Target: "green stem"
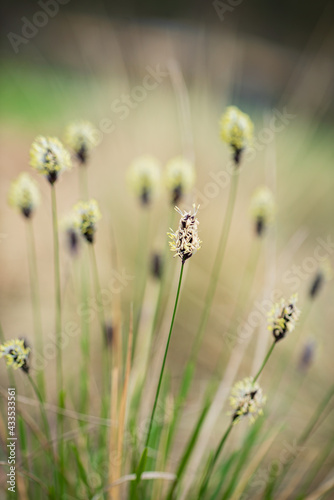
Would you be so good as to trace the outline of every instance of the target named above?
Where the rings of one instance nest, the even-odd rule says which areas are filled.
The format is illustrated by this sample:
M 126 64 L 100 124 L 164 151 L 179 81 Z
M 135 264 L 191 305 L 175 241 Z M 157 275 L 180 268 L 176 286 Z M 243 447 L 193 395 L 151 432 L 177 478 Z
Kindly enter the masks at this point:
M 267 353 L 266 357 L 265 357 L 263 362 L 259 370 L 255 376 L 253 380 L 253 384 L 255 384 L 255 383 L 259 377 L 264 368 L 272 353 L 276 344 L 276 341 L 274 341 L 271 346 Z
M 81 313 L 81 322 L 82 336 L 81 340 L 82 362 L 81 378 L 80 382 L 81 386 L 81 403 L 80 401 L 81 412 L 85 413 L 87 410 L 87 404 L 89 400 L 89 374 L 88 370 L 90 357 L 90 330 L 88 318 L 88 311 L 89 307 L 88 296 L 88 282 L 87 269 L 85 264 L 87 253 L 83 251 L 81 265 L 81 305 L 82 309 Z M 83 165 L 82 168 L 86 168 Z
M 95 249 L 93 244 L 89 244 L 89 245 L 93 275 L 95 291 L 97 308 L 100 324 L 102 334 L 103 338 L 103 342 L 105 343 L 105 337 L 106 325 L 105 320 L 104 309 L 102 301 L 101 289 L 100 284 L 97 263 Z
M 37 264 L 35 240 L 32 220 L 27 220 L 26 226 L 27 234 L 28 251 L 29 271 L 32 303 L 35 335 L 36 349 L 40 356 L 43 357 L 43 340 L 42 329 L 41 312 L 40 297 L 38 273 Z M 37 379 L 40 390 L 43 396 L 45 396 L 45 379 L 43 370 L 39 370 L 37 373 Z
M 233 214 L 237 191 L 239 172 L 238 170 L 234 170 L 231 181 L 227 209 L 215 259 L 210 278 L 209 284 L 201 317 L 192 350 L 191 357 L 192 360 L 196 360 L 207 324 L 209 317 L 212 305 L 218 282 L 221 268 L 226 248 L 229 233 Z
M 222 437 L 221 441 L 219 443 L 215 453 L 209 464 L 208 469 L 205 475 L 201 485 L 199 494 L 198 498 L 199 500 L 203 500 L 205 492 L 209 483 L 212 474 L 216 463 L 222 450 L 227 439 L 233 427 L 233 423 L 232 421 L 226 431 Z
M 149 428 L 146 440 L 145 448 L 149 447 L 148 446 L 154 418 L 158 399 L 160 391 L 164 370 L 169 346 L 175 318 L 178 304 L 181 286 L 183 274 L 184 266 L 184 261 L 182 261 L 180 273 L 178 286 L 176 296 L 173 313 L 169 331 L 167 342 L 164 355 L 162 366 L 161 368 L 159 380 L 156 392 L 154 403 L 150 420 Z
M 45 432 L 48 440 L 49 440 L 51 446 L 52 441 L 50 429 L 45 411 L 43 399 L 42 395 L 38 388 L 37 384 L 34 381 L 30 374 L 27 374 L 30 383 L 39 401 L 40 405 L 41 414 L 43 422 L 45 428 Z

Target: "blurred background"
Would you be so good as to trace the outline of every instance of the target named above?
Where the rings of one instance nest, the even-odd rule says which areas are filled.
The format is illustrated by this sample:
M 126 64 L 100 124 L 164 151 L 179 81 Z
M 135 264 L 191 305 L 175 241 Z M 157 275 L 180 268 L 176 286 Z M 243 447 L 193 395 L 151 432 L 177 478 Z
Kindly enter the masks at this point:
M 2 33 L 0 87 L 1 178 L 0 235 L 1 275 L 1 321 L 6 339 L 20 335 L 32 338 L 33 331 L 24 223 L 6 204 L 10 181 L 29 166 L 29 147 L 37 134 L 63 136 L 64 128 L 71 120 L 88 119 L 100 130 L 101 142 L 93 153 L 89 169 L 89 192 L 100 204 L 103 218 L 99 226 L 96 250 L 102 286 L 106 287 L 112 276 L 111 256 L 116 247 L 119 268 L 133 277 L 140 211 L 137 201 L 129 191 L 126 182 L 126 171 L 133 158 L 146 153 L 156 156 L 163 165 L 173 156 L 185 155 L 194 161 L 197 172 L 196 187 L 181 208 L 188 208 L 194 200 L 202 205 L 199 215 L 202 249 L 189 265 L 169 357 L 172 382 L 177 386 L 196 328 L 225 210 L 228 188 L 213 180 L 226 167 L 231 153 L 219 138 L 219 119 L 226 106 L 234 104 L 250 115 L 255 124 L 255 153 L 242 170 L 237 203 L 225 260 L 189 403 L 190 415 L 199 391 L 203 391 L 221 352 L 226 363 L 230 355 L 225 329 L 233 310 L 254 235 L 249 209 L 250 196 L 258 185 L 267 184 L 275 194 L 277 209 L 276 223 L 265 238 L 247 313 L 254 309 L 256 302 L 275 289 L 287 295 L 298 291 L 302 308 L 317 269 L 315 250 L 320 241 L 334 241 L 333 221 L 334 45 L 333 6 L 331 2 L 242 0 L 215 1 L 119 2 L 54 0 L 35 2 L 21 0 L 2 5 L 1 22 Z M 321 399 L 333 377 L 333 285 L 327 283 L 303 326 L 299 344 L 294 346 L 293 366 L 287 368 L 293 379 L 301 350 L 308 339 L 313 339 L 316 353 L 313 363 L 298 392 L 287 435 L 291 438 Z M 49 189 L 43 178 L 38 178 L 44 201 L 34 220 L 36 234 L 45 337 L 52 336 L 53 322 L 52 238 Z M 152 208 L 150 252 L 164 249 L 170 209 L 166 193 L 163 188 Z M 249 343 L 239 372 L 240 376 L 248 375 L 265 351 L 268 341 L 263 324 Z M 64 215 L 78 199 L 78 179 L 75 169 L 62 177 L 58 187 L 59 213 Z M 72 263 L 62 239 L 62 279 L 68 318 L 73 316 L 71 297 Z M 263 380 L 265 391 L 270 388 L 270 372 L 286 358 L 293 347 L 285 341 Z M 79 370 L 72 358 L 78 347 L 73 338 L 66 353 L 67 378 L 74 381 Z M 122 289 L 122 309 L 125 326 L 128 322 L 132 283 Z M 52 395 L 54 367 L 50 362 L 48 384 Z M 145 301 L 143 319 L 149 317 L 152 309 L 150 300 Z M 334 250 L 329 244 L 325 250 L 332 263 Z M 1 385 L 6 376 L 3 363 L 0 367 Z M 100 342 L 96 340 L 95 355 L 98 363 Z M 274 131 L 271 124 L 274 116 L 279 126 Z M 282 394 L 289 390 L 289 380 L 282 387 Z M 151 89 L 143 85 L 150 74 Z M 329 424 L 319 439 L 326 440 Z M 333 465 L 333 458 L 323 474 Z

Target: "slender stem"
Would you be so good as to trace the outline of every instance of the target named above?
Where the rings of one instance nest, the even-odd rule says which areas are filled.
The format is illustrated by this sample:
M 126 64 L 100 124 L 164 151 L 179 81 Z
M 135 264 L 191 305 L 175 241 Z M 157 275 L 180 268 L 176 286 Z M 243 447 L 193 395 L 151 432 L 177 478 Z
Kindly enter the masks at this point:
M 145 448 L 148 447 L 151 432 L 158 399 L 160 391 L 164 370 L 169 346 L 175 318 L 178 304 L 181 286 L 183 274 L 184 266 L 184 261 L 182 261 L 180 272 L 179 281 L 176 296 L 173 313 L 169 331 L 167 342 L 164 355 L 162 366 L 161 368 L 159 380 L 155 397 L 154 403 L 150 420 L 149 428 L 146 440 Z
M 97 263 L 95 249 L 93 244 L 89 244 L 90 253 L 93 272 L 94 285 L 95 289 L 97 308 L 100 324 L 101 330 L 103 337 L 103 342 L 105 341 L 105 337 L 106 325 L 105 320 L 104 309 L 102 301 L 101 289 L 100 284 Z
M 209 483 L 215 465 L 223 448 L 226 441 L 233 427 L 233 423 L 232 421 L 226 431 L 222 437 L 221 441 L 219 443 L 215 453 L 209 464 L 208 469 L 201 484 L 200 490 L 198 498 L 200 500 L 202 500 L 205 492 Z
M 81 411 L 84 412 L 87 410 L 87 404 L 89 400 L 89 371 L 88 371 L 90 355 L 90 328 L 88 318 L 88 275 L 85 263 L 87 255 L 85 250 L 82 255 L 81 266 L 81 309 L 82 307 L 81 324 L 82 333 L 81 342 L 82 359 L 81 380 L 80 379 L 81 386 Z M 86 168 L 83 165 L 82 168 Z
M 141 222 L 139 232 L 137 256 L 138 256 L 136 266 L 136 277 L 134 295 L 134 321 L 133 332 L 134 336 L 133 351 L 134 352 L 137 336 L 139 326 L 142 307 L 145 291 L 147 273 L 148 259 L 149 227 L 150 229 L 150 212 L 149 207 L 145 207 L 141 212 Z
M 204 306 L 192 350 L 191 357 L 192 360 L 196 360 L 203 337 L 206 328 L 210 313 L 219 278 L 221 268 L 226 248 L 230 228 L 233 214 L 237 191 L 239 171 L 235 170 L 232 176 L 226 213 L 221 233 L 217 251 L 212 270 L 205 300 Z
M 50 445 L 52 441 L 50 429 L 49 425 L 45 411 L 43 399 L 42 395 L 33 379 L 30 374 L 27 374 L 30 383 L 40 403 L 40 408 L 44 426 L 45 428 L 46 435 L 50 443 Z
M 26 220 L 27 241 L 28 251 L 29 271 L 31 291 L 35 336 L 36 348 L 39 355 L 43 357 L 43 340 L 42 329 L 41 312 L 40 297 L 38 273 L 37 264 L 35 240 L 32 220 Z M 43 370 L 39 370 L 37 374 L 37 379 L 42 395 L 45 396 L 45 382 Z
M 276 341 L 274 341 L 271 346 L 267 353 L 266 357 L 265 357 L 263 362 L 259 370 L 255 376 L 253 381 L 253 385 L 256 382 L 264 368 L 272 353 L 276 344 Z

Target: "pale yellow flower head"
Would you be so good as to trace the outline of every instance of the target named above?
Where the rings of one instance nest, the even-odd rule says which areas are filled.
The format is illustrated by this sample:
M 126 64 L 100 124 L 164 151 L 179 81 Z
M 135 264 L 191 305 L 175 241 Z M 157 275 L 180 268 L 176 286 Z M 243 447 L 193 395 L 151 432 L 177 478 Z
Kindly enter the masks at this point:
M 26 344 L 25 339 L 15 339 L 7 341 L 3 344 L 0 344 L 0 358 L 4 358 L 7 366 L 16 369 L 21 368 L 27 373 L 29 372 L 29 368 L 28 359 L 31 349 Z
M 256 189 L 252 197 L 251 202 L 250 208 L 251 214 L 254 219 L 256 226 L 256 231 L 257 235 L 261 236 L 267 227 L 273 222 L 275 213 L 276 207 L 273 194 L 270 189 L 266 186 L 261 186 Z
M 182 199 L 183 195 L 191 190 L 194 184 L 196 175 L 193 163 L 185 158 L 180 156 L 172 159 L 167 163 L 164 176 L 165 184 L 170 193 L 171 197 L 171 201 L 173 205 L 177 203 Z
M 99 138 L 98 135 L 98 130 L 88 121 L 80 121 L 76 122 L 73 122 L 68 125 L 65 131 L 65 142 L 75 153 L 77 157 L 82 164 L 86 163 L 88 158 L 89 153 L 98 143 Z
M 252 377 L 248 377 L 238 382 L 232 387 L 230 398 L 230 404 L 234 411 L 232 413 L 232 420 L 235 425 L 242 417 L 249 417 L 251 423 L 253 423 L 257 417 L 263 414 L 263 407 L 266 401 L 266 397 L 264 396 L 261 388 L 257 382 L 254 383 Z
M 242 112 L 236 106 L 229 106 L 223 115 L 220 122 L 220 131 L 222 140 L 232 147 L 234 154 L 234 160 L 237 165 L 240 161 L 240 153 L 251 144 L 253 136 L 253 129 L 254 127 L 252 122 L 248 115 Z
M 101 213 L 96 200 L 92 199 L 87 202 L 78 202 L 74 208 L 74 212 L 77 216 L 77 220 L 76 224 L 81 234 L 89 243 L 93 243 L 96 230 L 96 226 L 97 222 L 101 219 Z
M 175 256 L 179 256 L 183 263 L 200 249 L 201 242 L 198 236 L 198 228 L 199 222 L 196 217 L 199 206 L 193 213 L 185 211 L 183 212 L 177 207 L 174 208 L 181 216 L 179 226 L 176 232 L 171 231 L 168 235 L 172 239 L 169 243 L 171 251 L 175 252 Z
M 21 212 L 26 218 L 30 218 L 40 202 L 40 194 L 37 182 L 27 173 L 24 172 L 19 175 L 17 179 L 12 182 L 9 190 L 8 197 L 8 201 L 11 206 Z
M 151 156 L 147 155 L 135 159 L 130 166 L 128 172 L 128 182 L 130 187 L 133 191 L 140 199 L 143 205 L 148 205 L 159 190 L 161 179 L 161 166 L 157 159 Z
M 298 294 L 293 294 L 288 301 L 287 301 L 282 298 L 280 302 L 275 304 L 272 308 L 268 315 L 268 330 L 272 331 L 275 341 L 277 342 L 285 337 L 287 333 L 291 333 L 295 328 L 295 327 L 300 315 L 300 311 L 296 305 L 298 298 Z
M 70 154 L 64 147 L 62 143 L 56 137 L 48 137 L 38 136 L 33 143 L 30 150 L 30 165 L 40 173 L 46 176 L 50 184 L 54 184 L 62 172 L 68 170 L 72 167 Z

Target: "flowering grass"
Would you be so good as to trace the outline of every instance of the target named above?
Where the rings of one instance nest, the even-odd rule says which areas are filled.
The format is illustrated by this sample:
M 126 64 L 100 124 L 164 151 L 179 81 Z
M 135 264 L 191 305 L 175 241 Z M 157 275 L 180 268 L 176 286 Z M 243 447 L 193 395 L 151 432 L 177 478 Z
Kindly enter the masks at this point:
M 65 137 L 69 152 L 58 139 L 38 139 L 33 151 L 33 165 L 51 185 L 38 207 L 35 182 L 27 185 L 32 198 L 18 194 L 10 198 L 20 217 L 38 233 L 35 217 L 42 208 L 50 226 L 42 238 L 54 241 L 55 275 L 54 308 L 56 323 L 52 330 L 55 359 L 47 354 L 50 338 L 40 339 L 38 322 L 46 323 L 39 301 L 41 253 L 38 241 L 34 252 L 28 242 L 34 316 L 37 337 L 29 336 L 28 344 L 7 324 L 0 340 L 1 384 L 1 443 L 5 443 L 7 377 L 11 387 L 18 386 L 17 417 L 18 456 L 16 498 L 49 499 L 171 499 L 290 498 L 312 498 L 319 490 L 324 499 L 333 493 L 331 444 L 320 443 L 329 432 L 329 443 L 334 439 L 328 422 L 334 393 L 330 380 L 318 384 L 315 397 L 295 406 L 295 398 L 309 394 L 302 384 L 309 385 L 311 392 L 318 379 L 312 380 L 312 367 L 322 359 L 314 360 L 311 347 L 301 362 L 302 375 L 299 382 L 296 354 L 303 347 L 310 316 L 323 309 L 322 300 L 330 285 L 328 265 L 322 264 L 306 277 L 304 286 L 287 287 L 274 301 L 267 289 L 260 322 L 249 335 L 240 333 L 240 317 L 246 323 L 266 279 L 265 258 L 286 213 L 267 186 L 255 189 L 245 200 L 237 189 L 248 169 L 258 167 L 245 163 L 258 123 L 234 107 L 228 108 L 221 121 L 221 156 L 232 165 L 228 197 L 226 190 L 202 210 L 188 211 L 202 185 L 195 177 L 203 179 L 203 172 L 185 157 L 169 159 L 163 169 L 154 156 L 141 156 L 123 167 L 122 175 L 131 190 L 117 211 L 110 213 L 105 199 L 118 190 L 106 177 L 97 189 L 98 166 L 93 162 L 101 147 L 95 140 L 94 126 L 82 121 L 70 124 L 59 137 Z M 56 190 L 74 181 L 79 197 L 67 191 L 67 207 L 75 206 L 61 225 L 62 212 L 56 205 Z M 115 282 L 110 292 L 105 274 L 121 270 L 120 262 L 127 262 L 126 279 Z M 149 261 L 159 240 L 160 270 L 153 275 Z M 246 219 L 252 244 L 237 233 L 240 217 Z M 230 256 L 235 252 L 235 260 L 245 257 L 235 269 L 239 282 L 234 286 Z M 136 223 L 124 220 L 123 209 L 130 203 Z M 213 329 L 221 338 L 209 351 Z M 69 169 L 70 152 L 74 168 L 59 179 L 59 172 Z M 6 449 L 3 445 L 0 461 L 6 462 Z M 282 246 L 290 244 L 283 229 Z M 283 274 L 291 266 L 283 260 Z M 174 204 L 183 208 L 175 215 Z M 51 274 L 53 257 L 48 255 Z M 169 252 L 167 232 L 172 240 Z

